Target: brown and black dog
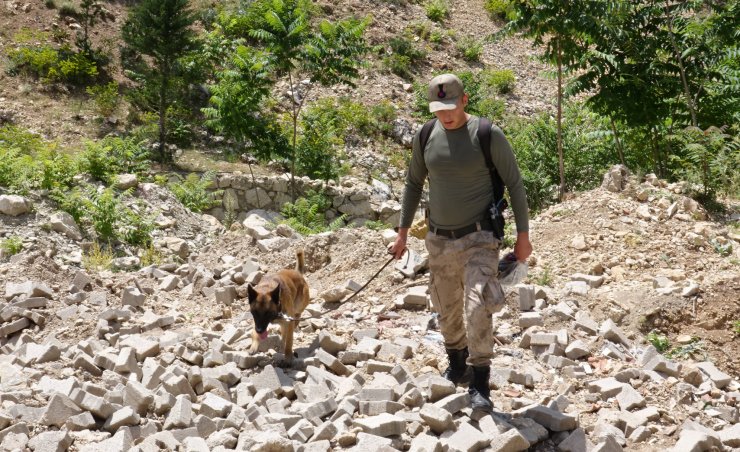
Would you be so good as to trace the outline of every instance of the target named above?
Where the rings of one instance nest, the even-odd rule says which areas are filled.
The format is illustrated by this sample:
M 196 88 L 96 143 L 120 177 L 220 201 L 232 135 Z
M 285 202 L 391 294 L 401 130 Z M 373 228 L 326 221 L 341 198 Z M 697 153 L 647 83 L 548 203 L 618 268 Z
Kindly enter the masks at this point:
M 297 321 L 306 307 L 309 303 L 309 287 L 303 275 L 305 271 L 304 250 L 300 250 L 296 253 L 297 261 L 296 270 L 286 269 L 265 275 L 256 286 L 248 285 L 248 295 L 250 310 L 254 320 L 254 329 L 252 333 L 252 344 L 249 353 L 255 353 L 259 346 L 260 341 L 266 338 L 268 334 L 267 329 L 270 323 L 280 324 L 282 342 L 286 361 L 291 362 L 293 355 L 293 334 Z

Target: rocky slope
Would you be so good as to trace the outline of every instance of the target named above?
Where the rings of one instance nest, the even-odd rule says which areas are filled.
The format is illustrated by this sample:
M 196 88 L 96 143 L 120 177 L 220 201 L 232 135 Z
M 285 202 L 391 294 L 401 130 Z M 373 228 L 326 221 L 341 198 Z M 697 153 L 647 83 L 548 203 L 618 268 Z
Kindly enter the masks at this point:
M 412 237 L 410 246 L 419 268 L 387 268 L 350 302 L 342 302 L 388 261 L 385 247 L 394 233 L 351 228 L 304 238 L 283 225 L 273 230 L 268 238 L 254 239 L 267 225 L 259 211 L 225 233 L 209 217 L 187 213 L 165 196 L 148 197 L 149 209 L 165 207 L 157 245 L 167 257 L 164 262 L 135 271 L 93 272 L 82 270 L 66 250 L 80 246 L 62 227 L 43 227 L 54 213 L 36 199 L 36 213 L 1 215 L 3 235 L 22 233 L 25 250 L 0 264 L 1 327 L 0 410 L 0 448 L 7 450 L 345 450 L 489 450 L 493 451 L 732 450 L 740 447 L 738 360 L 740 342 L 730 323 L 740 317 L 737 235 L 704 217 L 703 209 L 681 194 L 681 187 L 652 178 L 641 184 L 615 168 L 603 187 L 580 195 L 532 219 L 532 236 L 536 249 L 528 281 L 507 291 L 508 305 L 495 316 L 498 342 L 490 383 L 496 410 L 492 416 L 469 411 L 466 388 L 456 388 L 438 376 L 447 360 L 427 297 L 423 242 Z M 252 323 L 246 300 L 246 283 L 257 281 L 263 273 L 294 265 L 294 251 L 305 248 L 313 301 L 300 323 L 293 367 L 284 366 L 276 330 L 253 356 L 248 353 Z M 667 332 L 675 351 L 670 360 L 646 342 L 644 333 L 655 326 Z M 710 247 L 712 242 L 734 245 L 732 256 L 721 257 Z M 683 317 L 697 318 L 688 340 L 674 333 L 686 334 Z M 276 237 L 290 241 L 282 251 L 269 251 Z M 2 198 L 2 211 L 9 214 L 7 197 Z M 144 184 L 139 192 L 157 190 Z

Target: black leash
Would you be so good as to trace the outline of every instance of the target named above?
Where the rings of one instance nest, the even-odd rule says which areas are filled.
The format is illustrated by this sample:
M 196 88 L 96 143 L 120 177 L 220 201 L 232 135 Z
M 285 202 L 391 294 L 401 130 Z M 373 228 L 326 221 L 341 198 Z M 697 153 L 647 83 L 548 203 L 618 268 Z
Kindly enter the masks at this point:
M 395 260 L 395 256 L 392 256 L 361 288 L 354 292 L 350 297 L 345 300 L 338 301 L 339 306 L 332 308 L 321 314 L 321 317 L 327 313 L 337 309 L 354 298 L 356 296 L 370 284 L 389 264 Z M 314 318 L 318 318 L 318 316 L 314 316 L 295 318 L 288 316 L 281 312 L 279 318 L 288 321 L 300 322 L 298 321 Z M 405 265 L 407 265 L 410 258 L 410 253 L 407 252 L 407 261 Z

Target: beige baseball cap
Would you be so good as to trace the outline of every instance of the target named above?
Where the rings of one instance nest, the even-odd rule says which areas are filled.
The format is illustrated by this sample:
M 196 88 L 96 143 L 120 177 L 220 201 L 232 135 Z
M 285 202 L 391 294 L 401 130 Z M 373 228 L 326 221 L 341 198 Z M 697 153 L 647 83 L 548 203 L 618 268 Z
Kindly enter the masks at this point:
M 432 112 L 443 110 L 451 110 L 455 108 L 459 99 L 464 93 L 463 85 L 460 79 L 455 74 L 443 74 L 435 77 L 430 81 L 428 89 L 429 110 Z

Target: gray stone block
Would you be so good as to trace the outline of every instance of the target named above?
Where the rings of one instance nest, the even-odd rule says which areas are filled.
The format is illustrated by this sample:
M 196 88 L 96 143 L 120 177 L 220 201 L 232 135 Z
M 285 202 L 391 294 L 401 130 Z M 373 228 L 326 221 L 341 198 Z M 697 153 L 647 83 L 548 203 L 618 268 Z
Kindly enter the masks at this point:
M 406 423 L 404 419 L 394 415 L 385 413 L 380 415 L 355 419 L 353 425 L 361 428 L 366 433 L 383 437 L 398 435 L 400 435 L 406 431 Z
M 419 412 L 420 416 L 433 432 L 439 435 L 451 428 L 452 428 L 453 424 L 452 414 L 447 410 L 437 406 L 432 403 L 425 403 Z

